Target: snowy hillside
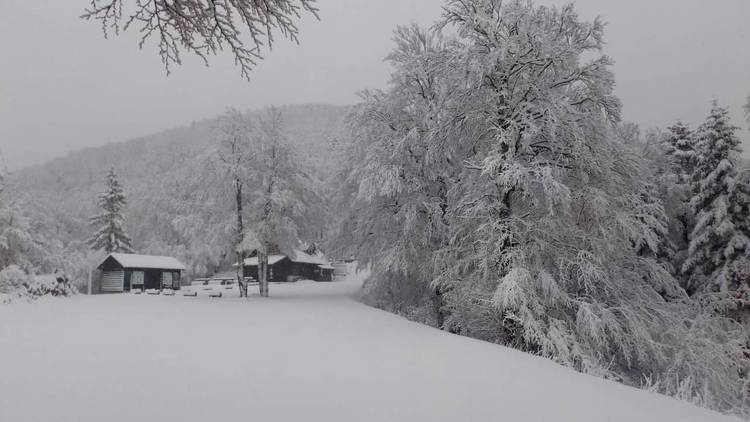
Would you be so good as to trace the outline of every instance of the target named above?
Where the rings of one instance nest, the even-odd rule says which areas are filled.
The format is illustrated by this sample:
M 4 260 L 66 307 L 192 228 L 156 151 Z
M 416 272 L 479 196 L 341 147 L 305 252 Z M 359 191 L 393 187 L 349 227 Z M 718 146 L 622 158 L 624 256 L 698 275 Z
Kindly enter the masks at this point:
M 115 169 L 127 199 L 125 228 L 132 238 L 134 247 L 141 252 L 177 256 L 190 264 L 192 273 L 212 272 L 210 266 L 221 260 L 222 217 L 232 209 L 225 183 L 220 178 L 221 171 L 216 168 L 217 119 L 208 119 L 146 137 L 76 152 L 42 165 L 30 167 L 11 175 L 9 188 L 32 220 L 36 231 L 44 234 L 46 241 L 64 252 L 66 262 L 74 261 L 72 254 L 82 255 L 81 261 L 93 263 L 85 241 L 92 233 L 87 219 L 96 212 L 96 196 L 104 187 L 104 177 L 110 169 Z M 300 158 L 300 164 L 319 179 L 328 180 L 338 168 L 341 152 L 337 146 L 342 140 L 349 107 L 314 104 L 282 106 L 285 138 Z M 248 113 L 251 117 L 260 115 L 260 110 Z M 75 269 L 65 267 L 70 272 L 76 273 Z M 86 268 L 85 263 L 76 267 Z
M 0 349 L 2 353 L 0 392 L 0 420 L 7 421 L 240 421 L 489 421 L 624 422 L 673 421 L 686 422 L 729 421 L 733 419 L 666 397 L 577 373 L 550 361 L 499 346 L 448 334 L 365 306 L 352 299 L 357 281 L 322 284 L 271 285 L 271 299 L 207 298 L 120 295 L 85 297 L 0 307 Z

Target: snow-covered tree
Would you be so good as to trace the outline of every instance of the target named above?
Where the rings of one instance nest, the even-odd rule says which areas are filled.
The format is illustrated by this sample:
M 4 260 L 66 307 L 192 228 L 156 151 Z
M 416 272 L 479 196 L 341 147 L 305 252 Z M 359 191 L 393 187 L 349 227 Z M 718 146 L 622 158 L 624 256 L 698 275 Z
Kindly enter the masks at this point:
M 679 177 L 677 183 L 684 184 L 689 183 L 695 167 L 696 155 L 694 135 L 690 127 L 679 121 L 676 124 L 668 128 L 669 132 L 665 137 L 663 142 L 667 156 L 669 157 L 672 165 L 672 172 Z
M 746 177 L 738 177 L 737 161 L 741 152 L 740 141 L 735 133 L 737 128 L 731 124 L 728 110 L 714 103 L 705 123 L 698 129 L 696 168 L 694 179 L 694 194 L 690 202 L 696 216 L 696 223 L 691 235 L 689 255 L 682 269 L 701 282 L 701 291 L 706 292 L 732 293 L 737 300 L 749 301 L 748 286 L 750 280 L 750 225 L 747 220 L 750 204 L 749 189 Z
M 253 128 L 250 121 L 242 113 L 235 109 L 230 109 L 220 118 L 218 126 L 219 138 L 218 156 L 220 164 L 231 182 L 233 193 L 233 200 L 235 209 L 234 248 L 237 258 L 236 262 L 237 280 L 240 287 L 240 297 L 247 297 L 247 286 L 242 275 L 243 263 L 247 251 L 244 246 L 246 235 L 243 206 L 246 200 L 243 191 L 250 178 L 253 157 L 257 152 L 251 142 Z
M 739 350 L 733 341 L 717 340 L 712 347 L 698 346 L 675 364 L 692 310 L 687 295 L 661 261 L 668 222 L 650 168 L 629 128 L 622 125 L 609 59 L 602 54 L 604 23 L 581 21 L 571 5 L 561 9 L 536 6 L 529 1 L 449 0 L 438 28 L 450 26 L 450 38 L 415 28 L 401 28 L 395 35 L 396 46 L 389 58 L 395 69 L 389 90 L 364 92 L 363 103 L 352 116 L 352 158 L 345 190 L 351 209 L 341 231 L 343 240 L 357 249 L 362 262 L 374 269 L 364 291 L 376 304 L 457 333 L 509 345 L 582 370 L 640 385 L 644 376 L 659 378 L 659 391 L 675 395 L 680 384 L 687 389 L 691 400 L 705 400 L 713 406 L 737 406 L 744 387 L 736 378 Z M 730 331 L 719 329 L 724 320 L 705 317 L 718 338 Z M 699 370 L 696 363 L 706 361 L 718 350 L 733 359 L 714 360 Z M 681 377 L 702 380 L 689 385 Z
M 298 42 L 298 22 L 304 12 L 318 17 L 315 0 L 265 0 L 261 2 L 253 0 L 183 0 L 179 1 L 157 0 L 90 0 L 90 5 L 85 11 L 81 18 L 100 21 L 106 38 L 112 30 L 116 35 L 135 26 L 140 34 L 139 48 L 152 36 L 158 39 L 159 54 L 168 74 L 173 63 L 180 64 L 182 50 L 194 54 L 208 64 L 208 57 L 226 49 L 231 52 L 244 77 L 249 79 L 251 71 L 262 57 L 262 48 L 271 48 L 277 32 L 294 42 Z
M 351 116 L 353 143 L 350 148 L 347 182 L 337 202 L 354 204 L 341 228 L 340 244 L 354 248 L 363 265 L 373 262 L 373 275 L 367 283 L 368 298 L 375 304 L 403 313 L 428 308 L 426 315 L 409 315 L 442 327 L 445 317 L 441 296 L 442 289 L 430 286 L 436 274 L 431 264 L 436 252 L 447 245 L 448 189 L 461 172 L 460 145 L 449 137 L 456 133 L 450 127 L 451 76 L 446 77 L 444 70 L 450 58 L 440 34 L 414 26 L 397 29 L 394 38 L 396 46 L 388 58 L 396 69 L 388 91 L 367 91 L 362 94 L 363 102 Z
M 251 213 L 250 225 L 252 234 L 252 244 L 256 249 L 258 261 L 259 294 L 264 297 L 269 296 L 268 277 L 268 255 L 274 247 L 284 253 L 289 254 L 300 244 L 300 238 L 310 234 L 305 232 L 321 222 L 315 220 L 316 210 L 320 208 L 319 189 L 314 178 L 305 170 L 303 164 L 286 141 L 282 111 L 272 107 L 257 121 L 257 130 L 253 139 L 253 148 L 255 152 L 251 166 L 252 170 L 249 186 L 252 190 Z
M 690 202 L 693 186 L 692 179 L 695 168 L 696 155 L 694 132 L 685 124 L 679 121 L 674 125 L 668 128 L 666 133 L 657 133 L 651 134 L 652 138 L 658 139 L 661 148 L 648 151 L 644 158 L 655 165 L 656 183 L 660 191 L 660 196 L 668 217 L 669 234 L 668 238 L 671 258 L 669 259 L 672 273 L 679 278 L 683 286 L 689 293 L 693 293 L 695 286 L 690 285 L 690 280 L 682 275 L 681 268 L 687 255 L 690 234 L 694 225 L 694 217 Z
M 31 220 L 19 202 L 17 193 L 12 189 L 8 180 L 8 173 L 4 165 L 4 161 L 0 151 L 0 189 L 0 270 L 13 265 L 17 266 L 27 273 L 34 272 L 45 259 L 44 243 L 34 233 L 34 228 Z
M 113 168 L 107 174 L 105 191 L 98 195 L 98 206 L 101 208 L 102 212 L 90 218 L 89 223 L 97 230 L 89 240 L 90 247 L 95 250 L 102 250 L 108 254 L 114 252 L 133 252 L 131 238 L 125 233 L 123 210 L 126 204 L 126 199 L 121 185 Z

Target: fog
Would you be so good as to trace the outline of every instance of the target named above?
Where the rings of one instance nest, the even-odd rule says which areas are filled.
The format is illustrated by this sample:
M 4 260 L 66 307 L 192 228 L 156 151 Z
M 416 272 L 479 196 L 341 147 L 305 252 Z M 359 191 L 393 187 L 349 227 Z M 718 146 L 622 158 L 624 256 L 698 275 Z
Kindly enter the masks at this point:
M 276 104 L 317 102 L 348 105 L 357 101 L 357 91 L 370 87 L 385 87 L 390 70 L 383 58 L 391 48 L 391 35 L 395 26 L 413 21 L 428 25 L 442 13 L 440 0 L 319 0 L 321 21 L 307 17 L 300 26 L 300 45 L 279 38 L 272 51 L 259 63 L 250 82 L 243 80 L 228 54 L 213 58 L 209 67 L 190 56 L 167 77 L 153 42 L 138 50 L 136 32 L 104 40 L 99 24 L 78 19 L 88 0 L 49 1 L 5 0 L 0 20 L 0 38 L 4 39 L 0 71 L 0 146 L 10 170 L 42 162 L 81 148 L 132 138 L 220 114 L 228 105 L 244 109 Z M 624 117 L 646 128 L 668 125 L 678 118 L 696 125 L 702 120 L 714 98 L 731 108 L 736 125 L 741 125 L 746 150 L 750 149 L 748 125 L 742 118 L 741 106 L 750 89 L 750 2 L 746 0 L 630 0 L 578 0 L 578 11 L 588 19 L 600 14 L 608 23 L 606 53 L 614 58 L 618 93 L 624 104 Z

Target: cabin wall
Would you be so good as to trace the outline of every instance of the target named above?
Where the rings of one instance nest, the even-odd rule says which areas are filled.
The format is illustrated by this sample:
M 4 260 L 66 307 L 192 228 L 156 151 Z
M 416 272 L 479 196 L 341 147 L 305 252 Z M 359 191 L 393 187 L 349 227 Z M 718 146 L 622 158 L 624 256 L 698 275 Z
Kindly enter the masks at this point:
M 103 270 L 102 276 L 101 291 L 104 293 L 109 293 L 124 292 L 124 271 L 121 269 L 112 269 L 110 270 Z
M 268 278 L 269 282 L 288 282 L 290 277 L 294 277 L 319 281 L 332 281 L 332 275 L 327 275 L 322 271 L 317 264 L 300 263 L 294 262 L 286 258 L 272 265 L 269 265 L 269 271 Z M 243 267 L 243 277 L 252 277 L 258 280 L 258 266 L 254 265 L 249 265 Z

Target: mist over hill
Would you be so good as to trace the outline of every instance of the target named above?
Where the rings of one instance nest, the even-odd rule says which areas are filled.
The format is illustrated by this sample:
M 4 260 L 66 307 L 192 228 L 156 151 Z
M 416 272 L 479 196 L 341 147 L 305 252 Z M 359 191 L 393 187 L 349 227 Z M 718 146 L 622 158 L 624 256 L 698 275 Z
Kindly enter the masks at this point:
M 137 252 L 175 255 L 184 260 L 192 274 L 210 273 L 221 265 L 226 254 L 226 228 L 224 224 L 232 210 L 225 182 L 213 164 L 216 148 L 216 118 L 210 118 L 148 136 L 98 147 L 84 149 L 46 163 L 22 169 L 10 177 L 11 187 L 30 215 L 35 225 L 42 226 L 66 252 L 77 251 L 88 261 L 94 259 L 84 243 L 91 234 L 88 218 L 96 213 L 96 195 L 103 190 L 104 177 L 110 168 L 114 169 L 123 185 L 128 202 L 125 225 Z M 296 151 L 300 161 L 324 186 L 340 166 L 340 153 L 337 149 L 345 135 L 345 121 L 351 107 L 317 104 L 283 106 L 285 139 Z M 262 109 L 247 112 L 252 116 L 258 116 Z

